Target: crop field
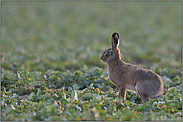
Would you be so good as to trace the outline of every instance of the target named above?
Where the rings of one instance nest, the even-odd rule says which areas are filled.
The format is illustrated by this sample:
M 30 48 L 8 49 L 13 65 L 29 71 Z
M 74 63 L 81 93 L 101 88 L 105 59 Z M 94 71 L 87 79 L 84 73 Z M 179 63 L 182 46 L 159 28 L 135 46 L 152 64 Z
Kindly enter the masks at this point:
M 181 2 L 1 2 L 1 121 L 49 121 L 78 120 L 123 121 L 154 121 L 163 120 L 182 121 L 182 50 L 181 19 Z M 137 92 L 127 91 L 126 100 L 123 104 L 122 98 L 118 98 L 118 88 L 110 82 L 107 70 L 107 65 L 99 59 L 106 49 L 111 48 L 111 36 L 114 31 L 120 33 L 120 42 L 119 46 L 122 60 L 140 67 L 153 71 L 161 76 L 164 86 L 164 92 L 162 97 L 158 100 L 152 99 L 147 103 L 143 103 Z

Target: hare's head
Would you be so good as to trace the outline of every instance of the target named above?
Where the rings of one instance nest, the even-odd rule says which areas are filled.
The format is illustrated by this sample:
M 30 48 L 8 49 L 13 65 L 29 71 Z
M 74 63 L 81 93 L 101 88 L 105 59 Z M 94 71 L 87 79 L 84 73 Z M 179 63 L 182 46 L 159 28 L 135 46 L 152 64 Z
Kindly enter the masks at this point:
M 106 62 L 108 62 L 116 60 L 120 60 L 121 59 L 120 54 L 120 50 L 118 49 L 119 41 L 119 34 L 115 32 L 115 33 L 112 34 L 112 39 L 111 40 L 112 44 L 112 48 L 107 49 L 102 55 L 101 57 L 101 61 Z

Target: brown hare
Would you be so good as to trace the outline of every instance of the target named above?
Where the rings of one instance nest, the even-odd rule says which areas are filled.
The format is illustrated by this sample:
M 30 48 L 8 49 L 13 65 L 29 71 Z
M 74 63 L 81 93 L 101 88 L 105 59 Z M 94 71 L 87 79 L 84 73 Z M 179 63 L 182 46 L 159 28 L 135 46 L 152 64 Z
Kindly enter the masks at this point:
M 149 100 L 149 98 L 154 98 L 156 99 L 161 97 L 163 93 L 164 90 L 163 83 L 159 75 L 153 72 L 136 66 L 125 62 L 121 60 L 120 53 L 120 51 L 118 47 L 119 43 L 119 34 L 115 32 L 115 33 L 112 34 L 112 40 L 111 38 L 112 44 L 112 48 L 107 49 L 102 55 L 101 57 L 101 61 L 108 63 L 107 64 L 109 78 L 113 84 L 114 83 L 118 87 L 119 91 L 119 98 L 122 97 L 123 97 L 124 102 L 126 98 L 126 90 L 129 90 L 136 91 L 139 95 L 143 101 L 143 103 L 148 102 Z

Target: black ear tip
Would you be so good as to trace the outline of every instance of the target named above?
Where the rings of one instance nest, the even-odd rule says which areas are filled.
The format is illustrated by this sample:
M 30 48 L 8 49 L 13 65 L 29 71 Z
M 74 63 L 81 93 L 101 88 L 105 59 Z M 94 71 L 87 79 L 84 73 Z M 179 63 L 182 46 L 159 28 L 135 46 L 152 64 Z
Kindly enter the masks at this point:
M 112 35 L 113 38 L 117 37 L 116 36 L 116 34 L 119 39 L 119 34 L 116 32 L 115 31 Z

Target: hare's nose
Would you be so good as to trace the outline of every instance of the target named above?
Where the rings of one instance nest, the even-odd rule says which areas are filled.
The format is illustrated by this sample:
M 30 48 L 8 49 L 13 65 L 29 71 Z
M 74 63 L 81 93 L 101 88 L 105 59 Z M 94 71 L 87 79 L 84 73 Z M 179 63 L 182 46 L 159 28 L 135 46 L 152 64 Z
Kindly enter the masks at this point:
M 103 58 L 101 56 L 101 60 L 103 63 Z

